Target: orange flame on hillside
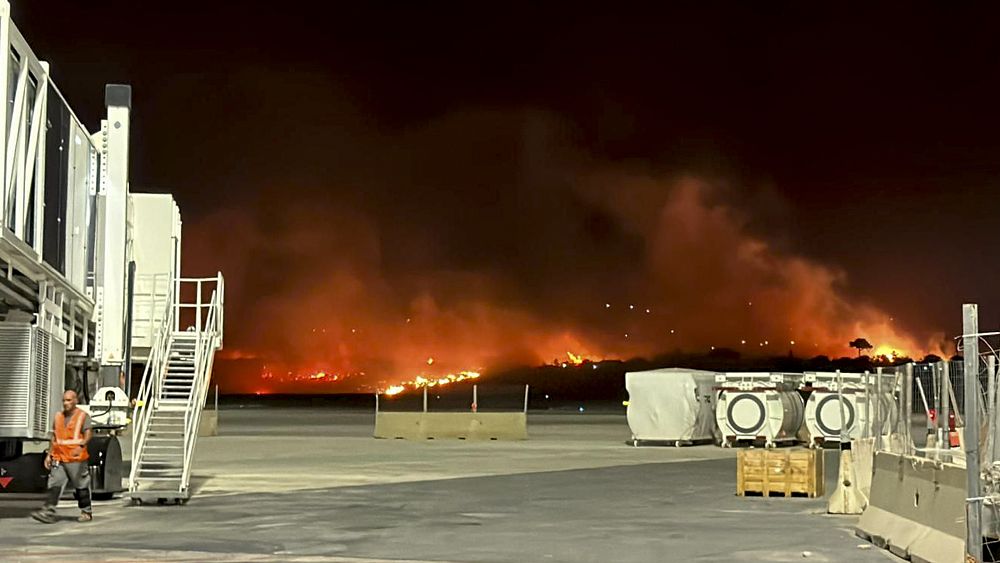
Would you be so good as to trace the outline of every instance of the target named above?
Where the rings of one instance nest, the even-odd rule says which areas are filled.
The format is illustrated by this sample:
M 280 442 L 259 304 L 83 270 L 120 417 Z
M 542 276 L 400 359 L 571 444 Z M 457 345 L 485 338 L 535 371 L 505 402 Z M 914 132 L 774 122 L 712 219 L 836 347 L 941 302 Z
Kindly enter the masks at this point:
M 384 394 L 390 396 L 397 395 L 409 389 L 430 388 L 449 385 L 455 383 L 480 378 L 482 373 L 475 371 L 460 371 L 460 372 L 448 374 L 434 378 L 419 376 L 410 381 L 405 381 L 399 384 L 390 386 L 383 391 Z

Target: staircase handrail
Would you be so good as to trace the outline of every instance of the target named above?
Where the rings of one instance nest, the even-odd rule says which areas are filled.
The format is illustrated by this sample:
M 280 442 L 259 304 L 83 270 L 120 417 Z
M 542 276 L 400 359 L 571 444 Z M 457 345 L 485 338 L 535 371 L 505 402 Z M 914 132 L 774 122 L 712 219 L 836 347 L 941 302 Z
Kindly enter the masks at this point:
M 186 486 L 189 480 L 202 412 L 207 398 L 215 352 L 222 344 L 222 319 L 224 295 L 224 280 L 220 271 L 215 278 L 193 280 L 197 285 L 198 296 L 201 296 L 201 286 L 203 282 L 215 281 L 215 288 L 207 305 L 208 311 L 206 321 L 197 333 L 195 351 L 195 377 L 185 410 L 185 425 L 182 473 L 182 486 Z M 200 317 L 203 304 L 199 303 L 196 313 Z
M 130 490 L 135 488 L 141 453 L 145 444 L 154 404 L 161 394 L 163 374 L 171 343 L 174 318 L 173 294 L 168 295 L 164 318 L 154 334 L 154 340 L 135 401 L 132 418 L 132 452 L 130 476 Z

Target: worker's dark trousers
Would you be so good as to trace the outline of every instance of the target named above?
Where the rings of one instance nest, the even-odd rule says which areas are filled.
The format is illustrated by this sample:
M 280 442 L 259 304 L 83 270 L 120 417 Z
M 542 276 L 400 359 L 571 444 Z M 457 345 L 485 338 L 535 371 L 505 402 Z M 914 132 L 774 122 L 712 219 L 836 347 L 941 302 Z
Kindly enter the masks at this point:
M 77 499 L 80 510 L 85 513 L 92 513 L 89 464 L 87 461 L 66 463 L 60 462 L 54 462 L 48 478 L 47 497 L 44 508 L 48 510 L 54 510 L 67 484 L 71 484 L 75 489 L 74 497 Z

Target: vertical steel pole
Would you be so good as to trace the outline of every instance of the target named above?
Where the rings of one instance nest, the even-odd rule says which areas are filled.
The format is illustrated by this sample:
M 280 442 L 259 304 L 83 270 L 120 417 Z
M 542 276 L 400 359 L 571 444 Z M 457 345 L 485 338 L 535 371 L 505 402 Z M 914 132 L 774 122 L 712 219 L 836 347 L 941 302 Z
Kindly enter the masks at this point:
M 876 436 L 875 447 L 876 451 L 880 450 L 882 446 L 882 440 L 884 431 L 883 414 L 883 393 L 882 388 L 883 368 L 878 366 L 876 373 L 876 400 L 875 404 L 876 414 Z
M 978 499 L 982 498 L 980 476 L 978 407 L 977 400 L 979 395 L 978 390 L 979 357 L 978 346 L 978 306 L 974 304 L 963 304 L 963 348 L 965 391 L 964 399 L 967 423 L 964 427 L 967 476 L 967 499 Z M 966 551 L 968 560 L 978 563 L 982 561 L 982 505 L 980 500 L 968 500 L 967 505 L 967 530 Z
M 840 449 L 842 452 L 848 440 L 848 435 L 847 420 L 845 414 L 845 408 L 843 394 L 843 381 L 840 369 L 836 370 L 837 395 L 840 418 L 840 431 L 839 433 Z
M 428 396 L 427 387 L 425 384 L 423 387 L 423 412 L 426 413 L 428 409 Z
M 477 385 L 474 384 L 473 387 L 472 411 L 473 413 L 478 412 L 478 400 Z
M 865 422 L 861 429 L 862 434 L 861 437 L 866 439 L 870 437 L 873 423 L 871 397 L 872 393 L 871 376 L 870 372 L 867 369 L 863 374 L 864 379 L 865 401 Z
M 219 388 L 218 383 L 215 387 L 214 408 L 215 411 L 218 412 L 218 404 L 219 392 Z
M 529 389 L 529 385 L 527 384 L 525 385 L 524 400 L 524 413 L 527 414 L 528 410 Z
M 988 399 L 987 406 L 988 412 L 987 441 L 987 449 L 988 459 L 991 464 L 998 460 L 997 452 L 996 431 L 997 418 L 996 405 L 996 356 L 991 353 L 988 357 Z
M 900 422 L 902 426 L 905 452 L 908 455 L 913 455 L 914 451 L 914 447 L 911 430 L 911 422 L 913 403 L 913 396 L 912 392 L 913 384 L 913 363 L 908 363 L 905 369 L 903 396 L 903 413 L 901 413 Z
M 377 415 L 379 412 L 379 394 L 377 391 L 375 394 L 374 392 L 375 400 L 375 414 Z
M 942 429 L 943 443 L 938 446 L 945 450 L 950 450 L 950 421 L 951 409 L 950 390 L 951 386 L 950 375 L 950 366 L 948 361 L 942 361 L 940 377 L 941 381 L 941 408 L 939 415 Z M 945 459 L 951 461 L 950 456 Z

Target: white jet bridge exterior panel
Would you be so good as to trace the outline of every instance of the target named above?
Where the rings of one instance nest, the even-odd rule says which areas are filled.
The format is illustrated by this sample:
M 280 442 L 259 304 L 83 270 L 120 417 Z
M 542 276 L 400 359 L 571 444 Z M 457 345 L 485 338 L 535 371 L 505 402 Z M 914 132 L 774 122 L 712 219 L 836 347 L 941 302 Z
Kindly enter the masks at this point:
M 716 373 L 682 368 L 669 368 L 625 373 L 625 383 L 628 394 L 627 420 L 632 433 L 634 445 L 662 443 L 680 445 L 711 442 L 715 439 L 716 422 L 714 418 L 715 394 L 713 390 Z
M 180 262 L 181 234 L 181 221 L 179 208 L 170 194 L 156 194 L 138 193 L 129 195 L 130 207 L 135 218 L 131 227 L 132 257 L 136 265 L 136 273 L 133 308 L 133 330 L 132 335 L 133 357 L 137 360 L 144 360 L 154 341 L 155 332 L 165 316 L 167 304 L 174 290 L 174 281 L 178 276 L 177 266 Z

